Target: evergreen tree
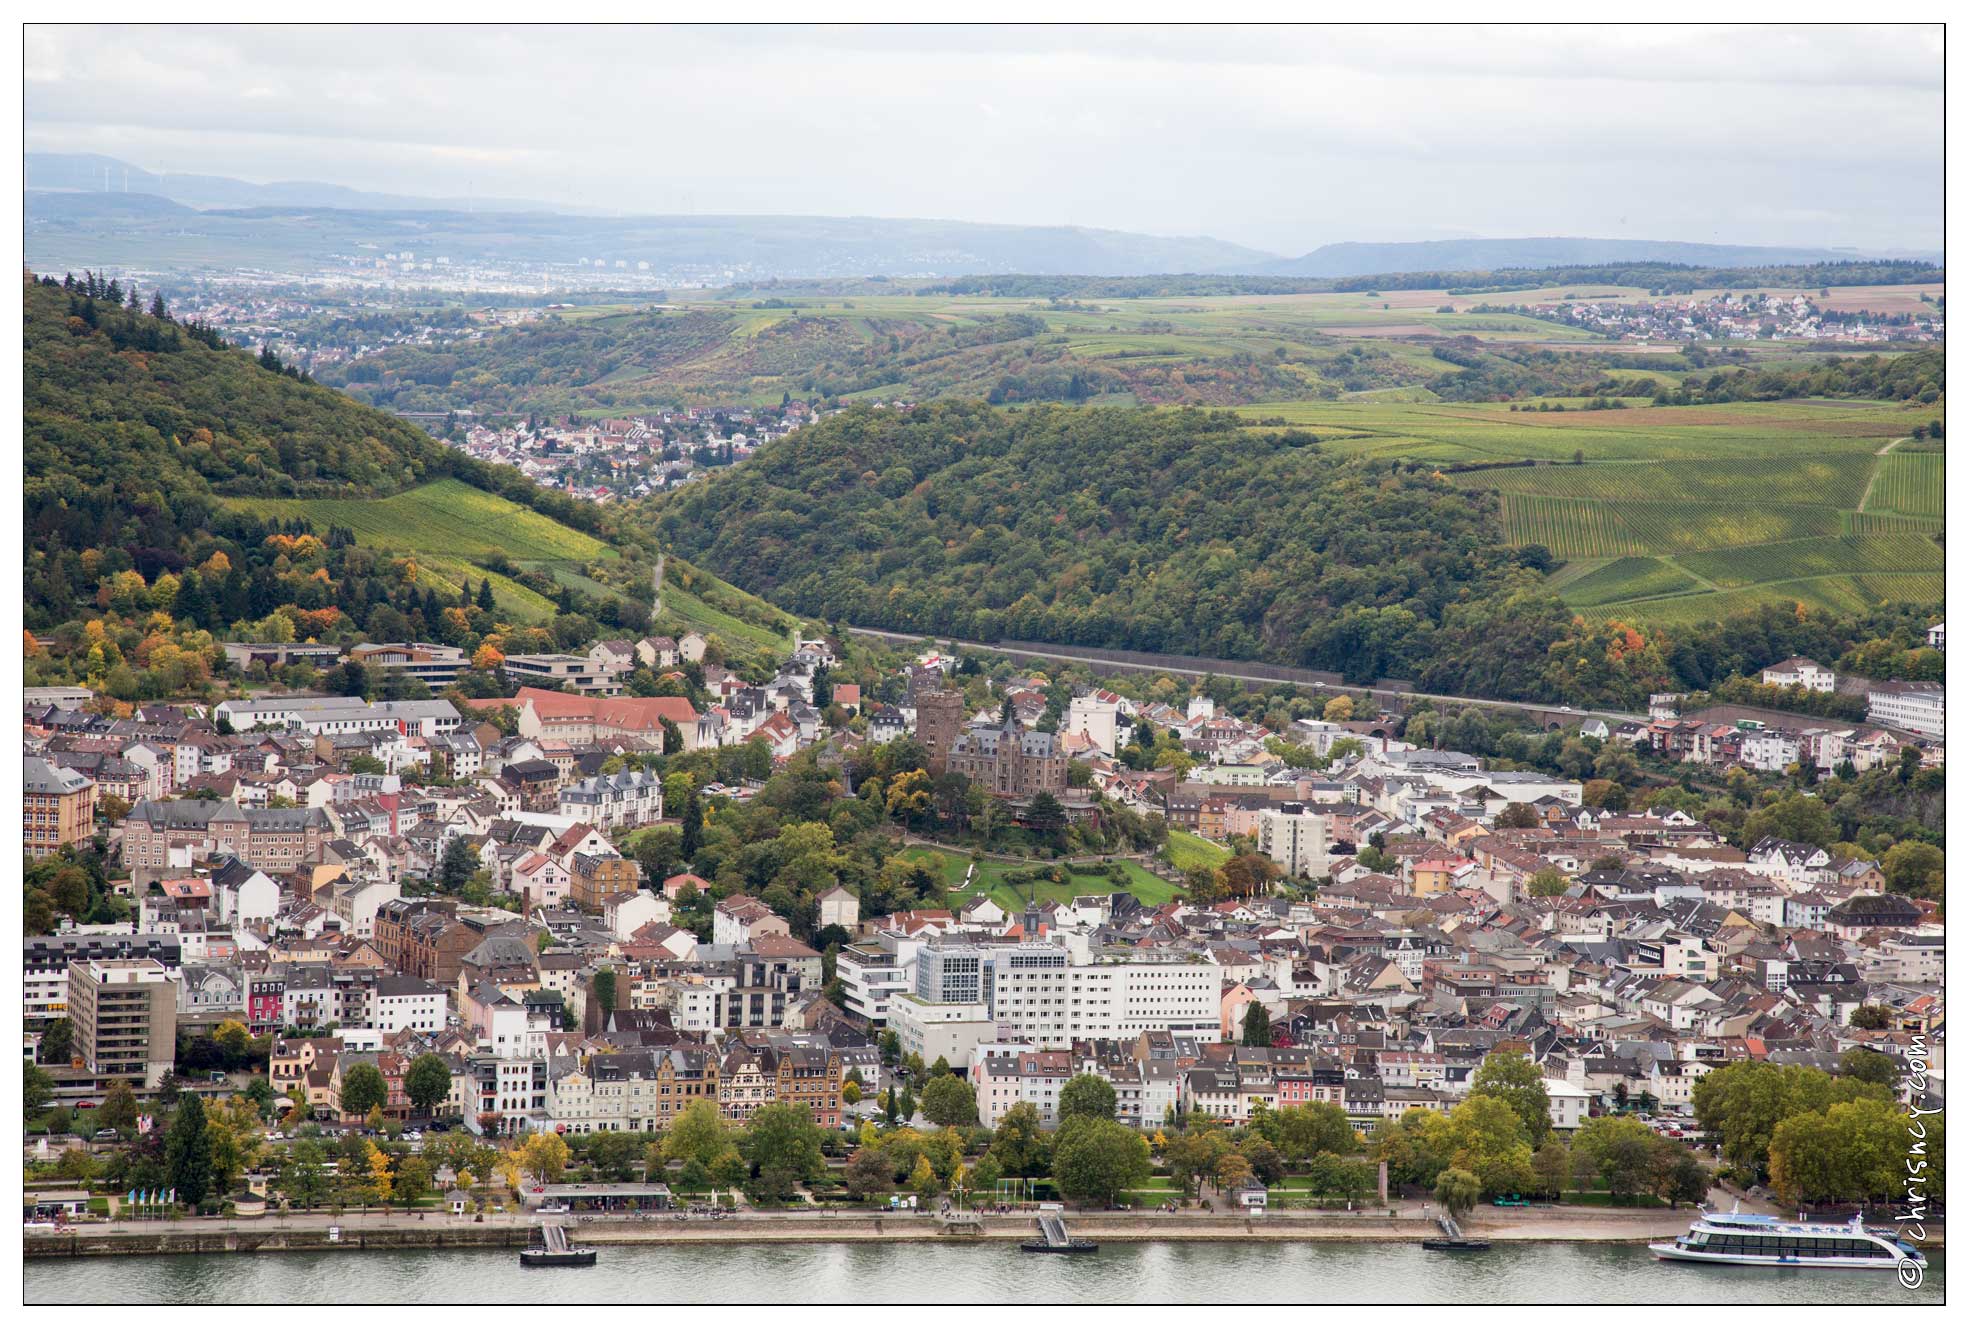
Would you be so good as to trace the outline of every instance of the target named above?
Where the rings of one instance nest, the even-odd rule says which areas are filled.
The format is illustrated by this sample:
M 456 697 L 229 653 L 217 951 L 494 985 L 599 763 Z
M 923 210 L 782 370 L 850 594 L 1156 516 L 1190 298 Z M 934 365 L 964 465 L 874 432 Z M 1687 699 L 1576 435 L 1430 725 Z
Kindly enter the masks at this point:
M 213 1168 L 212 1145 L 202 1101 L 196 1094 L 183 1094 L 180 1099 L 166 1142 L 166 1173 L 180 1203 L 195 1207 L 205 1199 L 210 1189 Z

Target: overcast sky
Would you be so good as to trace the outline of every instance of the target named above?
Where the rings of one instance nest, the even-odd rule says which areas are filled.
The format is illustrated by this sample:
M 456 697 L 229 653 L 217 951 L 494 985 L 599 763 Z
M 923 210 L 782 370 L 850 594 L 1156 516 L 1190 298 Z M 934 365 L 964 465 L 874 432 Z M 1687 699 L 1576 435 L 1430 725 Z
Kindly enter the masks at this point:
M 151 170 L 327 182 L 402 193 L 525 197 L 638 212 L 816 213 L 1099 226 L 1169 235 L 1205 234 L 1295 255 L 1330 241 L 1562 234 L 1738 243 L 1941 248 L 1943 45 L 1940 28 L 727 28 L 29 28 L 26 33 L 26 148 L 103 153 Z

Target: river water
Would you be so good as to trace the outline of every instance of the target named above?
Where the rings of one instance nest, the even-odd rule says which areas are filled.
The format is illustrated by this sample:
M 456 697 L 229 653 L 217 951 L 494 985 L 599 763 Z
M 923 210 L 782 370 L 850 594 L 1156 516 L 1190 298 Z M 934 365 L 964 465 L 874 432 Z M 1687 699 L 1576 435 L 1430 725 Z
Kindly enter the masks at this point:
M 323 1302 L 519 1303 L 926 1302 L 981 1303 L 1130 1302 L 1550 1303 L 1757 1302 L 1941 1303 L 1944 1259 L 1935 1251 L 1922 1288 L 1904 1291 L 1891 1273 L 1699 1267 L 1658 1263 L 1639 1245 L 1502 1242 L 1488 1254 L 1427 1254 L 1413 1243 L 1107 1243 L 1097 1254 L 1075 1257 L 1027 1255 L 1005 1242 L 974 1245 L 895 1243 L 604 1247 L 593 1269 L 520 1269 L 514 1250 L 490 1250 L 83 1258 L 26 1262 L 25 1299 L 30 1305 L 72 1302 L 269 1304 Z

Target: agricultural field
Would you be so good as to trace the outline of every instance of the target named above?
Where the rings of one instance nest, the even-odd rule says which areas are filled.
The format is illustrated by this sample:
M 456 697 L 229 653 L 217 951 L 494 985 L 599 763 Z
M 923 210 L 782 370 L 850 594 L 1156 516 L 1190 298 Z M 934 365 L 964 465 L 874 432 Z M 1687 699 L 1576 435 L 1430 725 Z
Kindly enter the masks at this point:
M 1943 456 L 1938 453 L 1905 453 L 1898 450 L 1882 458 L 1861 506 L 1864 511 L 1940 519 L 1943 515 Z
M 1911 439 L 1911 430 L 1938 416 L 1939 406 L 1855 401 L 1794 400 L 1683 407 L 1642 405 L 1617 410 L 1513 411 L 1508 405 L 1357 401 L 1269 404 L 1240 410 L 1259 429 L 1286 424 L 1315 432 L 1324 447 L 1365 455 L 1436 463 L 1449 483 L 1497 493 L 1507 539 L 1546 547 L 1562 563 L 1549 584 L 1571 606 L 1642 622 L 1683 624 L 1777 600 L 1849 612 L 1890 600 L 1940 601 L 1941 597 L 1944 454 L 1938 441 Z
M 532 510 L 453 479 L 443 479 L 381 499 L 340 500 L 234 498 L 225 500 L 230 506 L 268 518 L 307 518 L 319 534 L 337 525 L 353 531 L 358 543 L 414 557 L 418 564 L 420 582 L 447 595 L 456 595 L 467 578 L 475 582 L 490 578 L 499 609 L 526 621 L 541 621 L 555 614 L 553 601 L 485 567 L 478 561 L 500 552 L 515 563 L 560 577 L 562 570 L 577 577 L 584 565 L 618 557 L 606 543 Z

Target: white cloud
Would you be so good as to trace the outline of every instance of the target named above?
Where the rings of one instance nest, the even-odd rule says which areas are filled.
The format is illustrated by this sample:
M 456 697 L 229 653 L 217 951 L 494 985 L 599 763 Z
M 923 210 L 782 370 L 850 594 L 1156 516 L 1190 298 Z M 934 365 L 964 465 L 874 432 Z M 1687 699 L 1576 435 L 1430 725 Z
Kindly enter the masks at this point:
M 148 28 L 129 41 L 100 29 L 36 26 L 26 31 L 26 145 L 33 150 L 107 152 L 148 168 L 270 179 L 313 178 L 386 191 L 535 197 L 630 210 L 863 214 L 1092 225 L 1173 234 L 1205 233 L 1290 253 L 1330 241 L 1464 234 L 1606 234 L 1780 244 L 1940 245 L 1942 45 L 1939 28 L 1576 26 L 1467 28 L 826 27 L 822 28 Z

